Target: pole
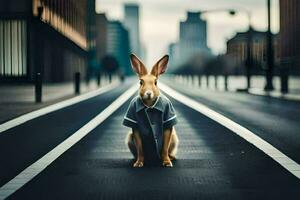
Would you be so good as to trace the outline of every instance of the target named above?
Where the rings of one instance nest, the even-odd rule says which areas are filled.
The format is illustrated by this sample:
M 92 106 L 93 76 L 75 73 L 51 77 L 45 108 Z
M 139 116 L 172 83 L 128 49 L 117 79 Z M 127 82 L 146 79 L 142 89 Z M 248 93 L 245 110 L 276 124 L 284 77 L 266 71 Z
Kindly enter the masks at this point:
M 43 61 L 43 39 L 41 35 L 42 35 L 42 28 L 40 25 L 40 20 L 42 20 L 43 8 L 44 7 L 40 6 L 38 8 L 38 14 L 37 18 L 34 19 L 36 32 L 35 31 L 36 37 L 36 42 L 37 46 L 36 53 L 35 57 L 37 66 L 36 65 L 35 84 L 35 102 L 37 103 L 41 103 L 42 101 L 42 81 Z
M 227 72 L 224 76 L 225 92 L 226 91 L 228 91 L 228 77 Z
M 76 72 L 75 75 L 74 79 L 75 77 L 75 94 L 80 94 L 80 72 Z
M 215 86 L 216 91 L 218 88 L 218 76 L 216 75 L 214 76 Z
M 39 73 L 36 73 L 35 82 L 35 102 L 37 103 L 41 103 L 42 101 L 42 80 L 41 73 L 37 72 Z
M 251 86 L 251 76 L 252 60 L 252 28 L 250 23 L 251 23 L 249 19 L 249 28 L 247 36 L 247 52 L 246 69 L 247 86 L 247 89 L 248 91 Z
M 208 89 L 209 87 L 209 74 L 206 74 L 206 85 Z
M 101 73 L 99 71 L 97 74 L 97 83 L 98 87 L 101 86 Z
M 200 75 L 198 75 L 198 86 L 201 87 L 201 80 L 202 76 Z
M 268 21 L 267 40 L 267 60 L 266 79 L 266 84 L 264 89 L 267 91 L 270 91 L 274 89 L 272 81 L 273 77 L 274 60 L 273 44 L 271 28 L 271 0 L 267 0 L 268 14 Z
M 281 93 L 286 94 L 288 93 L 288 75 L 289 73 L 287 68 L 286 67 L 282 67 L 280 70 L 280 74 L 281 86 Z

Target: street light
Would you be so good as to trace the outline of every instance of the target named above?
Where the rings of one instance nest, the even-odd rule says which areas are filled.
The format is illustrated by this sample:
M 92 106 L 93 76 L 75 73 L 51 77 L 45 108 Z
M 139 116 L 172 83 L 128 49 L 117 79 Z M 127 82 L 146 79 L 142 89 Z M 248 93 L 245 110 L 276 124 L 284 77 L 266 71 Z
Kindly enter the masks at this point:
M 248 25 L 247 42 L 247 57 L 245 65 L 246 67 L 247 86 L 247 92 L 251 87 L 251 75 L 252 61 L 252 34 L 253 28 L 252 30 L 251 20 L 252 16 L 250 11 L 246 9 L 242 8 L 241 7 L 238 11 L 238 12 L 242 12 L 246 13 L 248 21 Z
M 224 12 L 226 12 L 232 16 L 236 14 L 236 11 L 232 9 L 213 9 L 211 10 L 207 10 L 201 11 L 200 18 L 201 16 L 202 15 L 208 13 Z M 228 78 L 227 73 L 225 73 L 225 90 L 227 90 L 227 84 Z M 207 84 L 207 88 L 209 85 L 209 77 L 207 73 L 207 82 L 206 80 Z M 215 85 L 217 88 L 217 77 L 215 74 Z M 200 77 L 199 80 L 201 81 Z
M 232 16 L 236 15 L 237 12 L 242 12 L 246 13 L 248 21 L 248 26 L 247 45 L 247 59 L 245 65 L 246 63 L 246 69 L 247 85 L 247 89 L 245 90 L 249 91 L 248 90 L 251 86 L 251 76 L 252 58 L 252 34 L 253 28 L 252 30 L 251 20 L 252 16 L 250 11 L 246 9 L 242 8 L 238 8 L 240 9 L 219 9 L 211 10 L 201 11 L 202 14 L 206 13 L 217 12 L 227 12 Z
M 268 23 L 267 38 L 267 62 L 266 77 L 266 84 L 264 89 L 267 91 L 271 91 L 274 89 L 272 80 L 273 78 L 274 59 L 273 44 L 273 40 L 271 30 L 271 0 L 267 0 L 268 19 Z
M 43 69 L 42 64 L 43 66 L 42 55 L 43 47 L 42 36 L 42 32 L 40 24 L 40 20 L 42 20 L 43 13 L 44 9 L 42 4 L 40 0 L 37 9 L 37 15 L 35 20 L 36 38 L 36 53 L 35 57 L 37 65 L 36 67 L 35 82 L 35 102 L 37 103 L 41 103 L 42 101 L 42 78 L 43 74 L 42 73 Z

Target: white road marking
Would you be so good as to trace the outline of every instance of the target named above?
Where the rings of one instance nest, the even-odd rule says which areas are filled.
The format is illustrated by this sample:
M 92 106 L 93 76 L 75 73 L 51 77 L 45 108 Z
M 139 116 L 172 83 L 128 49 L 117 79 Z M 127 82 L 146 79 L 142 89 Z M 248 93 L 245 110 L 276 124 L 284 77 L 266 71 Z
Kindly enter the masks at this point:
M 273 146 L 246 128 L 226 117 L 213 110 L 198 102 L 178 92 L 164 84 L 160 83 L 161 90 L 185 105 L 199 112 L 217 122 L 235 133 L 262 151 L 267 155 L 277 162 L 287 170 L 299 179 L 300 179 L 300 165 L 296 162 L 283 153 Z
M 15 192 L 44 170 L 48 166 L 53 162 L 60 156 L 79 141 L 91 131 L 95 128 L 111 115 L 121 106 L 137 91 L 138 87 L 136 84 L 126 91 L 105 109 L 94 118 L 61 143 L 45 155 L 24 170 L 14 178 L 0 188 L 0 200 L 7 198 L 9 196 Z
M 70 99 L 45 107 L 20 116 L 16 118 L 6 122 L 2 124 L 0 124 L 0 134 L 5 131 L 12 128 L 22 124 L 28 121 L 33 119 L 47 114 L 52 112 L 80 102 L 89 99 L 106 92 L 109 91 L 119 85 L 119 82 L 116 82 L 98 89 L 79 96 L 74 97 Z

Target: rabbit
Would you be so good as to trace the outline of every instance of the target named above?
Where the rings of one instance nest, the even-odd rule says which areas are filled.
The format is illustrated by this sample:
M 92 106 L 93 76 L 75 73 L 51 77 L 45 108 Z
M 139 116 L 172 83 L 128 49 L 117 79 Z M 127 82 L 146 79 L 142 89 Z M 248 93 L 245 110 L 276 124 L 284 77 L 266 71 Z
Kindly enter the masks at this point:
M 132 128 L 132 132 L 128 133 L 125 140 L 126 144 L 136 160 L 133 165 L 133 167 L 143 167 L 145 158 L 144 151 L 147 147 L 148 141 L 154 139 L 155 143 L 155 150 L 151 149 L 150 154 L 157 155 L 164 167 L 173 167 L 172 160 L 176 159 L 176 157 L 179 140 L 174 126 L 177 122 L 177 118 L 172 103 L 168 98 L 161 94 L 157 83 L 159 76 L 166 71 L 169 58 L 168 55 L 163 56 L 153 67 L 149 74 L 145 66 L 138 57 L 131 53 L 130 57 L 131 65 L 134 72 L 138 75 L 140 84 L 139 91 L 139 95 L 133 98 L 128 109 L 123 121 L 123 125 Z

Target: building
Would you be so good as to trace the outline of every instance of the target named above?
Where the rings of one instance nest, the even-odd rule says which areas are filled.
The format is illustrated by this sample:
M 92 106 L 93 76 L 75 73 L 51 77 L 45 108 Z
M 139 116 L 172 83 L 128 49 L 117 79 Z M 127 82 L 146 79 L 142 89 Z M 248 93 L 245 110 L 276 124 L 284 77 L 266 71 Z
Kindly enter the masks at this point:
M 128 32 L 124 27 L 121 22 L 117 21 L 109 21 L 107 25 L 107 45 L 106 54 L 110 56 L 114 56 L 117 60 L 123 73 L 127 75 L 132 74 L 132 72 L 129 59 L 130 50 L 129 41 L 129 36 Z
M 107 31 L 108 21 L 106 17 L 105 13 L 101 13 L 96 15 L 96 51 L 97 61 L 100 62 L 106 54 L 107 48 L 107 35 L 108 35 Z
M 201 16 L 201 12 L 187 12 L 187 18 L 185 21 L 181 21 L 180 23 L 179 42 L 180 53 L 182 62 L 186 61 L 195 55 L 203 52 L 205 53 L 209 52 L 209 50 L 207 46 L 207 25 L 206 21 L 201 19 L 200 16 Z
M 42 73 L 43 81 L 52 82 L 68 81 L 72 80 L 75 72 L 80 72 L 84 78 L 86 71 L 86 63 L 87 41 L 86 25 L 87 11 L 87 0 L 75 1 L 77 0 L 9 0 L 0 0 L 0 77 L 1 81 L 34 81 L 36 73 Z
M 173 70 L 177 70 L 177 68 L 184 65 L 197 55 L 202 56 L 210 56 L 211 52 L 207 45 L 207 25 L 206 21 L 201 19 L 201 12 L 187 12 L 187 17 L 185 21 L 180 21 L 179 34 L 179 41 L 172 43 L 168 46 L 168 50 L 170 57 L 170 62 Z
M 95 0 L 86 0 L 87 5 L 86 10 L 87 8 L 87 16 L 86 21 L 87 24 L 86 28 L 87 36 L 87 75 L 86 80 L 88 81 L 94 76 L 96 76 L 99 66 L 98 60 L 97 59 L 96 44 L 97 30 L 96 21 Z
M 295 74 L 300 75 L 300 37 L 299 39 L 300 31 L 300 0 L 280 0 L 280 5 L 279 3 L 280 9 L 280 52 L 281 66 L 290 68 L 290 74 Z
M 128 31 L 129 32 L 130 46 L 132 53 L 136 54 L 137 56 L 142 57 L 142 52 L 140 41 L 140 34 L 139 15 L 139 7 L 137 4 L 133 4 L 132 3 L 128 4 L 125 4 L 124 7 L 124 23 L 123 23 L 125 27 Z
M 106 17 L 105 13 L 100 13 L 96 15 L 96 47 L 95 45 L 96 53 L 96 59 L 100 65 L 104 58 L 110 57 L 114 57 L 117 61 L 120 66 L 122 72 L 127 75 L 131 74 L 131 69 L 129 59 L 130 50 L 129 43 L 129 38 L 128 31 L 124 27 L 122 23 L 118 21 L 109 21 Z M 101 70 L 107 70 L 107 66 L 100 66 Z
M 170 70 L 172 71 L 176 70 L 177 64 L 178 63 L 180 63 L 180 59 L 179 44 L 177 43 L 171 43 L 170 45 L 169 43 L 168 49 L 168 53 L 170 58 L 169 65 L 171 66 Z
M 227 51 L 226 55 L 230 58 L 230 60 L 234 66 L 234 70 L 233 73 L 238 74 L 245 74 L 245 63 L 247 59 L 247 46 L 249 31 L 245 32 L 238 32 L 234 37 L 227 41 Z M 253 30 L 251 30 L 251 39 L 252 37 L 251 47 L 252 63 L 253 65 L 251 70 L 253 74 L 263 74 L 263 69 L 266 65 L 266 49 L 267 47 L 266 32 L 262 32 Z M 273 41 L 275 50 L 274 54 L 275 58 L 275 63 L 278 63 L 279 59 L 278 44 L 278 38 L 276 34 Z

